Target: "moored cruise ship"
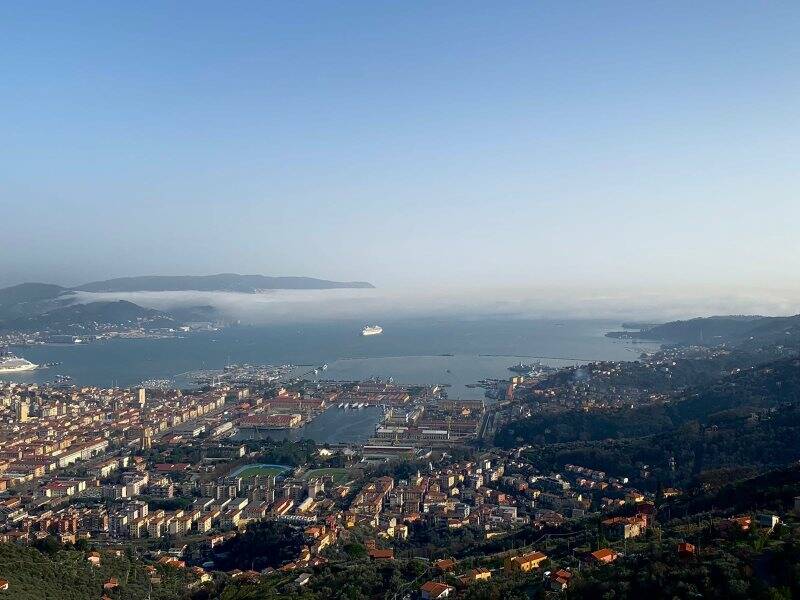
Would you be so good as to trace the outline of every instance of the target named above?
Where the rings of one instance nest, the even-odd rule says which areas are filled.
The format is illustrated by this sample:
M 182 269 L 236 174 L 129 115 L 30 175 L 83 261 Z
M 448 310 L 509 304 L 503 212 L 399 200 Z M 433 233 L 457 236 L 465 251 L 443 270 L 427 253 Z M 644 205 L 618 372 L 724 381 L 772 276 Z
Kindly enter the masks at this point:
M 0 375 L 7 373 L 23 372 L 35 369 L 39 366 L 25 359 L 17 357 L 7 352 L 0 350 Z
M 382 327 L 375 325 L 371 326 L 365 326 L 362 330 L 361 336 L 369 336 L 381 334 L 383 330 Z

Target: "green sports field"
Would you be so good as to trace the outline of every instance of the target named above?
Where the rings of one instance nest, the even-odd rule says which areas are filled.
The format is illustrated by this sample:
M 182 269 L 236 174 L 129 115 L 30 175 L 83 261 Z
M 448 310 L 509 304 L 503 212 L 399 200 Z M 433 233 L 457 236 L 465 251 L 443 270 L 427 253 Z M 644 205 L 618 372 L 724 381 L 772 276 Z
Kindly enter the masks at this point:
M 277 467 L 257 466 L 253 466 L 243 469 L 235 475 L 242 478 L 251 478 L 257 476 L 268 476 L 272 475 L 277 476 L 287 469 Z

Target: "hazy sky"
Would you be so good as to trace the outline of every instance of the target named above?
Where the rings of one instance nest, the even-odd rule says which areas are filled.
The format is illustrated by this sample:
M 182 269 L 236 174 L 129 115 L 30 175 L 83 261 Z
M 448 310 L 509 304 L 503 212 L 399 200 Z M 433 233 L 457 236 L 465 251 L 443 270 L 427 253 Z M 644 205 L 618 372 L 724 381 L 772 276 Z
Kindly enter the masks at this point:
M 790 287 L 798 282 L 800 259 L 800 2 L 378 2 L 101 2 L 2 2 L 0 8 L 0 285 L 32 280 L 72 283 L 116 276 L 230 271 L 365 280 L 382 287 L 569 286 L 583 289 L 651 286 Z

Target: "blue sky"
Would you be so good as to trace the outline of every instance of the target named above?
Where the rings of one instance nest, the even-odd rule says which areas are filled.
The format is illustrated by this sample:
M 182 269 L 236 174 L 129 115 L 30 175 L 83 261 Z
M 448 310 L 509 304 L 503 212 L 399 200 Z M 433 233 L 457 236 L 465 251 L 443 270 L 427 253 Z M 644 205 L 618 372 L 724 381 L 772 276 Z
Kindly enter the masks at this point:
M 382 287 L 570 287 L 583 290 L 653 286 L 664 288 L 771 288 L 795 285 L 800 267 L 800 3 L 794 2 L 110 2 L 8 2 L 0 4 L 0 201 L 3 217 L 0 285 L 36 280 L 72 283 L 115 276 L 231 271 L 366 280 Z

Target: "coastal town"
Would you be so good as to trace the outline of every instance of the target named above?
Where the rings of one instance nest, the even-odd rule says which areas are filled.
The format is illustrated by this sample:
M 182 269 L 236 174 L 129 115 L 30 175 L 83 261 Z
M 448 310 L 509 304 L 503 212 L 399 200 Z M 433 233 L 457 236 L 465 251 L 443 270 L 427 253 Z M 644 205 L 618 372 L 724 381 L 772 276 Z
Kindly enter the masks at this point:
M 547 463 L 547 448 L 524 442 L 495 444 L 521 420 L 591 412 L 610 414 L 627 406 L 666 406 L 675 398 L 686 369 L 711 360 L 715 370 L 739 359 L 729 349 L 666 348 L 631 362 L 600 362 L 557 369 L 516 364 L 506 380 L 483 381 L 484 399 L 450 399 L 442 386 L 401 384 L 383 381 L 329 381 L 299 377 L 294 367 L 230 367 L 220 376 L 208 373 L 202 386 L 184 390 L 0 383 L 0 542 L 38 546 L 47 542 L 82 553 L 87 564 L 98 565 L 123 552 L 133 552 L 147 563 L 150 590 L 162 584 L 165 570 L 180 572 L 186 592 L 226 585 L 267 585 L 281 593 L 305 589 L 325 567 L 362 556 L 370 564 L 415 564 L 417 573 L 394 589 L 394 597 L 444 598 L 467 594 L 488 581 L 526 581 L 546 594 L 561 594 L 586 574 L 639 550 L 674 526 L 656 519 L 665 502 L 680 501 L 685 492 L 679 487 L 654 483 L 650 465 L 638 463 L 635 471 L 609 472 L 577 462 Z M 378 411 L 373 434 L 362 443 L 283 442 L 275 433 L 301 429 L 329 411 L 347 414 L 367 409 Z M 742 511 L 713 517 L 703 526 L 721 532 L 771 531 L 778 526 L 797 527 L 794 513 Z M 235 558 L 242 539 L 265 532 L 282 540 L 282 553 Z M 694 556 L 699 530 L 689 528 L 675 555 Z M 113 599 L 120 582 L 110 577 L 98 591 Z M 467 538 L 482 551 L 463 554 Z
M 40 388 L 35 385 L 3 384 L 0 393 L 4 410 L 0 472 L 2 542 L 30 543 L 52 536 L 63 544 L 90 543 L 99 550 L 87 554 L 87 561 L 99 560 L 103 553 L 131 544 L 148 551 L 162 564 L 186 569 L 198 545 L 212 550 L 253 523 L 269 520 L 300 526 L 309 540 L 294 559 L 276 568 L 303 573 L 327 562 L 325 548 L 360 536 L 372 560 L 392 560 L 392 542 L 407 540 L 412 528 L 422 523 L 454 530 L 469 527 L 479 529 L 487 540 L 523 528 L 541 528 L 573 518 L 629 504 L 643 510 L 624 528 L 629 538 L 646 528 L 647 495 L 627 485 L 627 481 L 572 465 L 563 473 L 540 475 L 520 458 L 524 450 L 511 453 L 478 452 L 458 461 L 454 452 L 476 438 L 484 408 L 482 401 L 461 402 L 437 397 L 437 387 L 413 388 L 369 382 L 362 385 L 325 385 L 312 395 L 279 387 L 271 398 L 255 397 L 251 389 L 222 387 L 198 394 L 159 391 L 88 388 Z M 339 466 L 319 467 L 262 464 L 258 448 L 231 439 L 236 429 L 290 427 L 342 403 L 385 405 L 387 414 L 370 441 L 362 446 L 316 447 L 311 460 Z M 427 462 L 428 467 L 404 477 L 369 476 L 373 468 L 400 461 Z M 546 555 L 522 552 L 503 568 L 526 571 L 540 565 Z M 203 583 L 215 566 L 212 560 L 194 566 L 191 572 Z M 464 581 L 492 576 L 489 570 L 462 574 Z M 162 462 L 177 454 L 187 457 L 185 462 Z M 246 570 L 241 576 L 258 578 L 261 574 Z
M 223 328 L 225 324 L 210 322 L 166 322 L 162 317 L 157 318 L 142 318 L 120 323 L 104 323 L 87 325 L 72 323 L 52 329 L 45 329 L 0 331 L 0 347 L 10 346 L 25 347 L 58 344 L 80 345 L 117 339 L 123 340 L 162 339 L 180 337 L 199 332 L 214 332 Z
M 0 255 L 0 600 L 800 600 L 800 168 L 800 2 L 185 2 L 9 1 L 2 3 L 2 241 Z

